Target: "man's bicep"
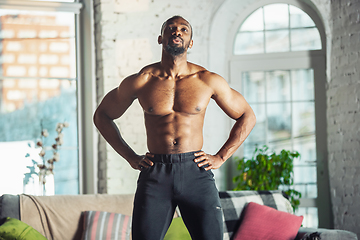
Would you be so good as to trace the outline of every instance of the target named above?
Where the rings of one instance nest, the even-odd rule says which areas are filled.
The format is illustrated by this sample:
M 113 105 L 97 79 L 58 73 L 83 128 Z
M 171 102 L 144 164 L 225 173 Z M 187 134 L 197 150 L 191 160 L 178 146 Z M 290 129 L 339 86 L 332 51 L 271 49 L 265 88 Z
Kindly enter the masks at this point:
M 246 111 L 250 106 L 249 105 L 241 94 L 233 89 L 229 88 L 231 89 L 223 96 L 218 96 L 214 99 L 222 110 L 230 117 L 234 119 L 237 119 L 241 117 Z
M 225 79 L 221 78 L 220 77 L 214 89 L 215 93 L 214 92 L 213 98 L 221 109 L 230 117 L 234 119 L 237 119 L 241 117 L 247 110 L 250 106 L 249 105 L 245 99 L 242 94 L 231 88 L 228 84 Z
M 110 118 L 112 119 L 116 119 L 123 115 L 123 114 L 129 107 L 132 103 L 136 97 L 135 97 L 131 88 L 130 89 L 128 85 L 129 84 L 125 83 L 124 84 L 120 84 L 120 86 L 110 91 L 104 98 L 98 108 L 98 110 L 105 114 Z

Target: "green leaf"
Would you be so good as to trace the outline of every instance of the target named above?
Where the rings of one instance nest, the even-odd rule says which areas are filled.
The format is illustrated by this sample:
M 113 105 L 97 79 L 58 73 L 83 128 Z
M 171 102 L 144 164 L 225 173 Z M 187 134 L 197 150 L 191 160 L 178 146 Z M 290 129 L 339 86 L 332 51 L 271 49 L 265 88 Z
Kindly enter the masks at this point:
M 301 193 L 289 188 L 293 185 L 293 162 L 295 158 L 299 158 L 300 154 L 296 151 L 292 152 L 284 149 L 278 154 L 274 152 L 270 152 L 268 147 L 265 145 L 261 148 L 255 148 L 252 158 L 250 159 L 236 157 L 233 159 L 240 159 L 237 163 L 237 167 L 239 174 L 232 179 L 238 185 L 233 189 L 240 190 L 278 190 L 280 185 L 287 189 L 286 193 L 291 200 L 293 208 L 296 209 L 300 203 Z

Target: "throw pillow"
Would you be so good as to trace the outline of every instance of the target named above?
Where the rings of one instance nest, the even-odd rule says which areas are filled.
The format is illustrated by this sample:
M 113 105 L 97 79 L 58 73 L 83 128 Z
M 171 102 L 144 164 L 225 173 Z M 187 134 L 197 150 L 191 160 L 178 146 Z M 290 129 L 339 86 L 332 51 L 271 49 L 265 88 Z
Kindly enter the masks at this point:
M 251 201 L 244 210 L 242 222 L 241 222 L 237 232 L 236 232 L 234 236 L 234 240 L 245 240 L 249 239 L 256 240 L 293 240 L 296 236 L 299 229 L 302 223 L 303 216 L 298 216 L 285 212 L 279 211 L 273 208 L 255 203 Z
M 248 190 L 246 191 L 225 191 L 219 192 L 220 200 L 222 207 L 223 211 L 224 225 L 224 240 L 229 240 L 233 236 L 233 232 L 238 228 L 240 216 L 243 210 L 247 203 L 251 202 L 255 202 L 259 204 L 265 205 L 281 211 L 292 213 L 293 211 L 290 203 L 287 198 L 284 197 L 283 192 L 279 190 L 265 191 L 258 191 Z
M 25 223 L 20 221 L 20 220 L 13 218 L 8 217 L 1 222 L 5 222 L 0 226 L 0 239 L 13 240 L 46 240 L 46 238 L 41 234 L 33 228 Z
M 84 227 L 83 240 L 111 240 L 115 239 L 128 240 L 130 239 L 131 223 L 131 216 L 129 216 L 117 213 L 113 213 L 97 211 L 85 211 L 84 214 Z
M 191 237 L 181 217 L 179 217 L 173 219 L 169 228 L 164 238 L 164 240 L 180 240 L 178 239 L 185 240 L 191 240 Z

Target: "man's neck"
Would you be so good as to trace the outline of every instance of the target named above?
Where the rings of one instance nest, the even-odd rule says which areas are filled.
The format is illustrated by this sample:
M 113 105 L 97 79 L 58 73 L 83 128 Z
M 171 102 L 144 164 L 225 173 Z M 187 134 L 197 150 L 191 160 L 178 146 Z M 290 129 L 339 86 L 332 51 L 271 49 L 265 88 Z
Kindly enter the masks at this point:
M 166 74 L 171 78 L 175 80 L 181 77 L 181 76 L 188 75 L 189 71 L 187 59 L 187 54 L 186 52 L 178 56 L 173 56 L 165 52 L 163 52 L 161 62 L 161 64 Z

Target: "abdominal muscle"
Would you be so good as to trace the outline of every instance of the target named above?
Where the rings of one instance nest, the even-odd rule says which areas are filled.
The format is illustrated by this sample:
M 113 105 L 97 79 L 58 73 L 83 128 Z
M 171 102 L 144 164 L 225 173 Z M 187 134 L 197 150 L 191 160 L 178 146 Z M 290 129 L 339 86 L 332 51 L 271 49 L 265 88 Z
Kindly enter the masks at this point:
M 203 137 L 202 133 L 204 117 L 204 113 L 190 114 L 176 112 L 172 112 L 166 115 L 153 115 L 145 112 L 145 123 L 147 134 L 147 143 L 150 153 L 157 154 L 172 154 L 189 152 L 201 150 L 203 143 Z

